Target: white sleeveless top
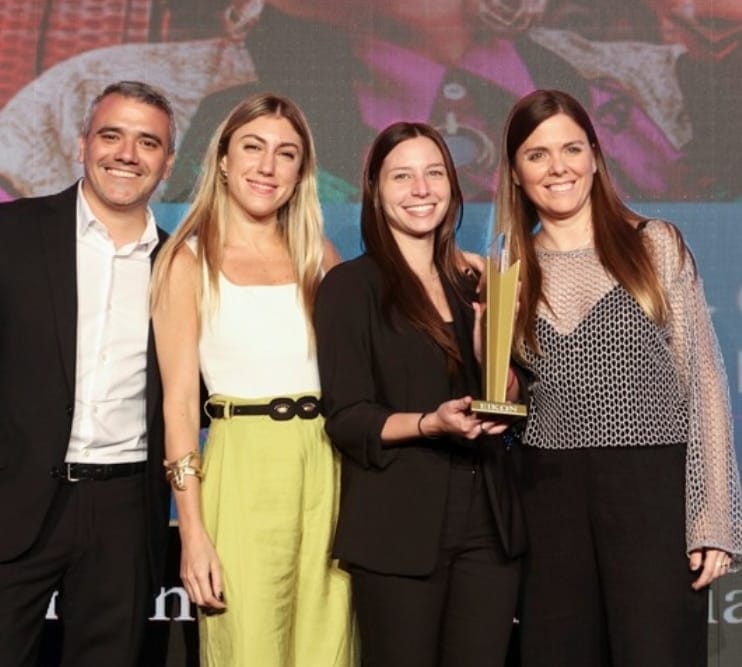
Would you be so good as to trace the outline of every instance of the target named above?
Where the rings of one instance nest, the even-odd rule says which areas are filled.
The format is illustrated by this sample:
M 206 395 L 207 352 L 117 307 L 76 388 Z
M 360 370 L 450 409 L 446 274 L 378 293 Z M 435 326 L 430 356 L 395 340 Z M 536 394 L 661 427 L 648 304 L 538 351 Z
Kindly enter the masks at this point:
M 257 398 L 319 392 L 319 378 L 314 350 L 310 348 L 305 317 L 296 284 L 236 286 L 220 273 L 219 282 L 219 302 L 215 309 L 203 307 L 199 352 L 201 372 L 209 394 L 223 394 L 244 398 Z

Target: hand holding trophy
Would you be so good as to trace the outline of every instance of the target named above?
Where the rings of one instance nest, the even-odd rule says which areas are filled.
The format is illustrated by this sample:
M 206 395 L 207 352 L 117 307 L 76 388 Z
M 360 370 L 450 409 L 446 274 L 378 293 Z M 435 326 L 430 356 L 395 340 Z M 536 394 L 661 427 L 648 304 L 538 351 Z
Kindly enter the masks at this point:
M 485 299 L 486 307 L 482 323 L 482 378 L 484 393 L 484 399 L 472 401 L 471 410 L 482 415 L 495 415 L 504 417 L 506 421 L 527 417 L 527 405 L 511 402 L 506 400 L 514 322 L 518 290 L 519 261 L 509 266 L 508 250 L 505 236 L 501 234 L 496 239 L 494 257 L 491 253 L 486 259 L 486 282 Z

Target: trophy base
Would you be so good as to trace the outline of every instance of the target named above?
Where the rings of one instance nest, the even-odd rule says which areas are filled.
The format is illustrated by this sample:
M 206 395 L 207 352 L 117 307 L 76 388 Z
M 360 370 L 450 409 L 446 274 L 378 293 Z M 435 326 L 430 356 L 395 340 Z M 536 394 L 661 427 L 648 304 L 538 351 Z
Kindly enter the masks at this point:
M 503 421 L 513 421 L 519 418 L 525 418 L 528 413 L 527 405 L 509 402 L 499 402 L 483 400 L 474 400 L 471 405 L 472 412 L 484 415 L 495 415 L 506 418 Z

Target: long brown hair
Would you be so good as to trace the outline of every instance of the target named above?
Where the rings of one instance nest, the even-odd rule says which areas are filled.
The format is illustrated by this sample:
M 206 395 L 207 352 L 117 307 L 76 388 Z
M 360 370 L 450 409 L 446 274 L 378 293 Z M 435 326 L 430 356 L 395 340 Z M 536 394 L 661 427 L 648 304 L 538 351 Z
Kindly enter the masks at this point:
M 375 139 L 369 151 L 363 174 L 363 193 L 361 213 L 361 236 L 366 253 L 374 259 L 380 268 L 384 282 L 383 304 L 386 315 L 390 318 L 392 306 L 416 328 L 431 337 L 446 352 L 450 367 L 461 362 L 461 355 L 452 335 L 428 295 L 422 283 L 407 263 L 394 238 L 384 212 L 380 192 L 379 177 L 385 158 L 401 142 L 423 136 L 434 142 L 440 151 L 451 189 L 451 201 L 442 221 L 434 232 L 434 263 L 438 271 L 459 294 L 463 277 L 457 263 L 457 250 L 455 244 L 455 234 L 463 214 L 463 198 L 450 152 L 440 134 L 428 124 L 409 122 L 397 122 L 384 129 Z
M 260 117 L 269 116 L 287 119 L 302 140 L 302 158 L 299 181 L 291 197 L 278 211 L 278 222 L 289 251 L 303 303 L 307 324 L 311 323 L 313 307 L 322 273 L 323 225 L 317 190 L 316 152 L 307 121 L 298 106 L 290 99 L 270 93 L 262 93 L 248 98 L 234 108 L 213 134 L 203 161 L 202 170 L 195 192 L 194 200 L 184 220 L 159 253 L 153 278 L 153 305 L 162 294 L 163 286 L 175 253 L 193 235 L 197 240 L 197 257 L 201 266 L 205 266 L 210 295 L 218 297 L 218 278 L 221 266 L 228 206 L 227 184 L 219 169 L 220 160 L 227 152 L 230 139 L 235 131 L 247 123 Z
M 537 210 L 512 177 L 517 150 L 542 122 L 560 113 L 567 115 L 585 132 L 593 152 L 597 168 L 590 193 L 594 242 L 599 259 L 608 272 L 633 296 L 648 316 L 658 323 L 664 323 L 668 315 L 668 303 L 651 257 L 638 230 L 642 217 L 627 207 L 620 199 L 611 181 L 598 138 L 587 112 L 573 97 L 559 90 L 536 90 L 518 101 L 510 112 L 504 131 L 500 161 L 496 213 L 496 232 L 506 234 L 512 261 L 521 260 L 521 281 L 520 306 L 516 322 L 514 339 L 516 351 L 525 341 L 533 350 L 538 350 L 535 334 L 536 311 L 539 300 L 546 300 L 542 288 L 542 277 L 533 242 L 534 230 L 539 223 Z M 677 234 L 678 243 L 682 244 L 682 238 Z

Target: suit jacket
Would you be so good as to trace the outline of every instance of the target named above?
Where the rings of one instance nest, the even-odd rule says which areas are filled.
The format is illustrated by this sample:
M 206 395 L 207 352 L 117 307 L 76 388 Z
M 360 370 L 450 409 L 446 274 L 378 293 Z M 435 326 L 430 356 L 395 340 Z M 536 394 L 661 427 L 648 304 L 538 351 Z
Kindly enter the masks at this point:
M 481 437 L 473 443 L 452 437 L 412 440 L 398 446 L 383 446 L 380 435 L 385 421 L 394 412 L 433 412 L 441 402 L 468 394 L 476 397 L 480 390 L 478 367 L 472 349 L 473 310 L 459 299 L 450 285 L 444 284 L 453 315 L 456 338 L 464 362 L 460 373 L 449 375 L 445 355 L 435 343 L 401 317 L 393 315 L 393 325 L 382 311 L 382 278 L 373 259 L 365 255 L 332 269 L 321 282 L 315 312 L 318 358 L 328 435 L 342 454 L 342 489 L 334 555 L 343 560 L 377 572 L 420 577 L 431 573 L 437 561 L 444 517 L 452 450 L 458 447 L 478 447 L 498 532 L 506 554 L 514 558 L 524 550 L 524 538 L 512 467 L 512 455 L 496 437 Z
M 11 560 L 26 551 L 34 542 L 53 501 L 59 482 L 50 476 L 51 468 L 63 463 L 69 441 L 74 406 L 77 320 L 76 225 L 77 188 L 77 184 L 60 193 L 44 197 L 23 199 L 0 206 L 0 386 L 0 524 L 3 528 L 0 543 L 0 561 Z M 146 408 L 148 453 L 147 466 L 147 526 L 153 583 L 158 581 L 164 563 L 169 511 L 169 490 L 163 475 L 164 435 L 161 386 L 151 326 L 148 337 Z M 161 243 L 167 236 L 158 229 Z

